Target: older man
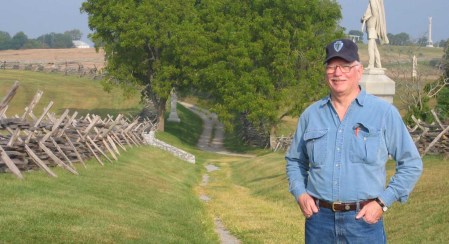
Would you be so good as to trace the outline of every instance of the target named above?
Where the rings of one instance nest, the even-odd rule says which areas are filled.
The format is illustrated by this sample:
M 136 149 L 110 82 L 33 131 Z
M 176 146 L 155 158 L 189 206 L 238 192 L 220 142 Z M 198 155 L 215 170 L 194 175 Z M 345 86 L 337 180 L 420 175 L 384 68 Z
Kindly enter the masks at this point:
M 396 201 L 405 202 L 422 172 L 422 160 L 396 108 L 390 104 L 365 92 L 359 85 L 363 72 L 363 66 L 359 61 L 358 48 L 351 40 L 343 39 L 330 43 L 326 48 L 326 78 L 331 94 L 308 107 L 300 117 L 295 135 L 289 150 L 286 155 L 289 189 L 298 203 L 303 214 L 306 218 L 306 243 L 386 243 L 386 238 L 382 216 L 389 206 Z M 386 164 L 390 154 L 396 160 L 396 172 L 386 187 Z

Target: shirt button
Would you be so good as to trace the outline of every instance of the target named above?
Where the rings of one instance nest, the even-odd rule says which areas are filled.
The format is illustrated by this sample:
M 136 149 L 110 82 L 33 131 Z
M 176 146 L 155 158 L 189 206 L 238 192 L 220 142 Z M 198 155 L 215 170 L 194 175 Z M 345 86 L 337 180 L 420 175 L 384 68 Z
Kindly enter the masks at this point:
M 339 164 L 334 165 L 337 167 L 339 167 Z
M 343 131 L 340 129 L 339 132 L 340 133 Z
M 335 149 L 338 151 L 340 151 L 340 148 L 338 147 Z

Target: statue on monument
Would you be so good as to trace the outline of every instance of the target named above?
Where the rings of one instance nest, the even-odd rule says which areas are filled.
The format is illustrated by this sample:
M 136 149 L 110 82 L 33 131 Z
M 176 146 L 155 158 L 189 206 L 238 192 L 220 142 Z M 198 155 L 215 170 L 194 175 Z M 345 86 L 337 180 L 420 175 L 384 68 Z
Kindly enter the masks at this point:
M 382 68 L 379 51 L 377 47 L 377 40 L 378 38 L 381 44 L 388 44 L 389 42 L 387 35 L 383 0 L 369 0 L 368 6 L 361 20 L 362 24 L 362 31 L 366 30 L 368 38 L 368 47 L 369 63 L 363 74 L 360 84 L 366 91 L 366 92 L 377 96 L 385 100 L 390 103 L 393 103 L 393 99 L 395 92 L 395 82 L 385 74 L 385 69 Z
M 379 39 L 381 44 L 388 44 L 389 42 L 387 35 L 386 26 L 385 14 L 383 0 L 369 0 L 368 6 L 361 20 L 362 24 L 362 32 L 366 29 L 368 37 L 368 45 L 369 63 L 367 69 L 382 68 L 379 51 L 378 50 L 376 41 Z
M 176 110 L 177 102 L 177 97 L 176 93 L 175 88 L 173 88 L 170 93 L 171 95 L 171 108 L 169 116 L 167 120 L 173 122 L 177 122 L 179 123 L 181 121 L 178 115 L 177 114 L 177 108 Z

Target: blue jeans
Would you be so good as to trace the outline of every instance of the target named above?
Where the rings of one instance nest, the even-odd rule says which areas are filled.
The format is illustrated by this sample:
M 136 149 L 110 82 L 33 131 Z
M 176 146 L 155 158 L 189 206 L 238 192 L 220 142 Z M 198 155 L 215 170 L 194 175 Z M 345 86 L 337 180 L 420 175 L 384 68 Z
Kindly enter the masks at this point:
M 362 219 L 357 220 L 355 217 L 358 211 L 334 212 L 330 209 L 326 208 L 320 208 L 318 213 L 314 214 L 306 220 L 305 227 L 305 243 L 310 244 L 351 243 L 386 244 L 386 237 L 384 229 L 383 219 L 379 220 L 376 224 L 368 224 Z

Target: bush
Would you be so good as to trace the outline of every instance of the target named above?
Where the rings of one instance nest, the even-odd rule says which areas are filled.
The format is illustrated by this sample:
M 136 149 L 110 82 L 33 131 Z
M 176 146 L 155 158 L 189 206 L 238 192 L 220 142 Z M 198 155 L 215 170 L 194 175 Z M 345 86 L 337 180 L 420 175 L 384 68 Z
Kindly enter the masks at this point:
M 449 119 L 449 87 L 447 86 L 446 86 L 438 93 L 437 98 L 437 103 L 436 107 L 439 114 L 441 118 L 445 120 L 448 119 Z

